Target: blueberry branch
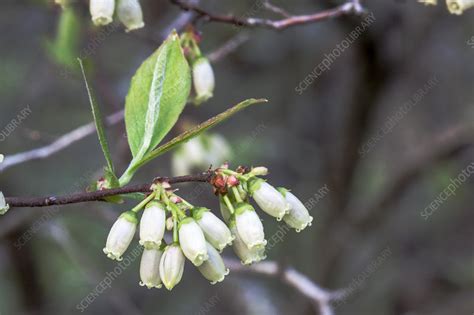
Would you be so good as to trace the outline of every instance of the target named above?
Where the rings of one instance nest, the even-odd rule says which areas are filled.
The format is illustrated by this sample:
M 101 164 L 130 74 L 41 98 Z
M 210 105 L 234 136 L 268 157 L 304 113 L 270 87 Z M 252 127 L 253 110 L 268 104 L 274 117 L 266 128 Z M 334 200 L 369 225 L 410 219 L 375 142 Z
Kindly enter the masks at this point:
M 262 27 L 277 30 L 282 30 L 294 26 L 314 23 L 349 14 L 361 14 L 365 11 L 360 4 L 360 0 L 351 0 L 337 7 L 327 10 L 305 15 L 290 15 L 285 12 L 287 16 L 281 19 L 275 20 L 251 17 L 247 18 L 233 15 L 225 15 L 215 14 L 202 8 L 198 5 L 192 3 L 188 1 L 180 0 L 171 0 L 172 3 L 178 6 L 181 10 L 186 11 L 194 12 L 198 17 L 208 21 L 224 23 L 244 27 Z M 275 5 L 271 7 L 275 10 Z
M 96 201 L 103 201 L 107 197 L 130 194 L 133 193 L 147 193 L 152 192 L 151 185 L 156 182 L 168 182 L 172 184 L 191 182 L 210 182 L 215 171 L 210 170 L 199 174 L 174 177 L 158 177 L 151 183 L 125 186 L 120 188 L 108 189 L 90 192 L 80 192 L 67 195 L 59 196 L 29 197 L 5 197 L 6 201 L 10 208 L 17 207 L 45 207 L 55 205 L 62 205 Z

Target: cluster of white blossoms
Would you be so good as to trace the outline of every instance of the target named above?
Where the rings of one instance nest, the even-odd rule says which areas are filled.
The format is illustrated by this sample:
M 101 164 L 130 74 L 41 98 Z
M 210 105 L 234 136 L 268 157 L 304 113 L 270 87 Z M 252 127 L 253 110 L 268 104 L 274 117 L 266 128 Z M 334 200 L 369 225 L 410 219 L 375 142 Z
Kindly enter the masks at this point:
M 113 21 L 114 12 L 118 18 L 126 28 L 127 32 L 144 27 L 143 15 L 141 6 L 138 0 L 90 0 L 90 13 L 94 24 L 100 26 L 107 25 Z
M 459 15 L 463 14 L 463 12 L 470 8 L 474 7 L 474 0 L 446 0 L 446 4 L 448 9 L 450 13 L 454 14 Z M 418 2 L 423 3 L 427 5 L 437 5 L 438 1 L 439 0 L 418 0 Z
M 250 170 L 240 167 L 234 172 L 225 165 L 215 171 L 210 182 L 219 198 L 222 220 L 207 208 L 194 206 L 177 195 L 166 182 L 154 185 L 153 192 L 132 210 L 122 213 L 109 232 L 104 252 L 109 258 L 120 260 L 132 241 L 139 224 L 139 244 L 144 247 L 140 265 L 140 285 L 150 288 L 160 288 L 163 284 L 169 291 L 178 284 L 182 277 L 186 259 L 190 261 L 211 284 L 221 282 L 229 272 L 220 253 L 227 247 L 231 247 L 243 264 L 250 264 L 265 259 L 265 247 L 267 243 L 262 222 L 254 207 L 250 203 L 250 196 L 264 212 L 278 220 L 282 220 L 298 232 L 310 225 L 313 219 L 301 201 L 287 189 L 275 188 L 259 177 L 267 174 L 267 169 L 261 166 Z M 172 238 L 169 242 L 165 241 L 166 230 L 172 232 Z M 139 220 L 138 213 L 143 209 L 143 214 Z
M 189 174 L 198 169 L 204 169 L 212 165 L 219 165 L 232 158 L 232 150 L 231 146 L 224 137 L 218 134 L 210 133 L 206 133 L 199 136 L 195 137 L 183 144 L 176 150 L 173 153 L 171 163 L 172 174 L 175 176 L 179 176 Z

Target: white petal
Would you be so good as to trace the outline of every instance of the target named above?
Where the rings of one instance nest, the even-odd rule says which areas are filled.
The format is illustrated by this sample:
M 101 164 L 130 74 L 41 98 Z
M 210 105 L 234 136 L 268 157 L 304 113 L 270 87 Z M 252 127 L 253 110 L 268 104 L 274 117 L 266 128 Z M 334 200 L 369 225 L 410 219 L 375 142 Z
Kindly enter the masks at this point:
M 140 279 L 141 277 L 140 286 L 147 286 L 147 288 L 161 288 L 161 281 L 159 271 L 159 266 L 161 258 L 163 253 L 161 250 L 153 248 L 154 249 L 147 249 L 145 248 L 143 252 L 140 264 Z
M 233 238 L 231 233 L 226 224 L 222 221 L 210 211 L 205 211 L 202 215 L 200 219 L 197 221 L 203 232 L 207 241 L 220 251 L 221 251 L 228 245 L 232 243 Z
M 254 262 L 260 261 L 266 258 L 265 253 L 265 248 L 257 248 L 249 249 L 240 237 L 237 230 L 235 224 L 231 224 L 231 231 L 235 238 L 232 245 L 233 249 L 235 253 L 240 259 L 243 264 L 248 265 Z
M 112 22 L 115 6 L 115 0 L 90 0 L 90 12 L 92 17 L 92 21 L 93 21 L 95 25 L 106 25 Z
M 126 251 L 132 240 L 134 236 L 136 229 L 136 223 L 128 221 L 123 215 L 115 222 L 110 231 L 107 239 L 106 246 L 103 251 L 109 258 L 118 260 L 122 260 L 122 254 Z
M 163 283 L 168 290 L 170 290 L 179 283 L 182 277 L 184 270 L 185 258 L 181 249 L 178 244 L 174 244 L 167 247 L 164 252 L 161 258 L 159 267 L 160 277 Z
M 126 26 L 127 32 L 130 31 L 141 28 L 144 26 L 142 9 L 138 0 L 118 0 L 117 15 L 120 21 Z
M 183 220 L 180 224 L 179 231 L 179 241 L 184 254 L 195 266 L 201 265 L 204 261 L 208 259 L 205 237 L 201 229 L 197 223 L 192 218 L 188 218 Z
M 289 212 L 289 205 L 280 193 L 272 186 L 266 182 L 262 181 L 259 187 L 254 191 L 252 196 L 261 209 L 268 214 L 272 216 L 277 218 L 277 220 L 281 220 L 285 214 Z
M 302 230 L 308 226 L 310 226 L 313 219 L 304 205 L 295 195 L 288 191 L 286 191 L 285 194 L 286 201 L 289 203 L 291 208 L 289 213 L 283 217 L 286 224 L 293 228 L 295 228 L 298 232 Z
M 225 277 L 229 273 L 229 269 L 225 267 L 224 261 L 220 255 L 217 251 L 211 244 L 207 243 L 207 247 L 209 259 L 202 264 L 198 269 L 205 278 L 209 280 L 213 284 L 223 281 Z
M 249 249 L 256 248 L 260 248 L 265 246 L 267 242 L 264 238 L 265 237 L 263 225 L 260 219 L 255 211 L 251 208 L 247 208 L 239 213 L 237 211 L 236 218 L 236 224 L 238 233 L 240 237 Z M 248 207 L 252 207 L 249 204 Z M 235 210 L 239 211 L 239 209 Z
M 153 202 L 145 208 L 142 217 L 140 221 L 140 239 L 139 243 L 147 248 L 153 247 L 158 248 L 160 245 L 164 235 L 165 229 L 165 225 L 166 215 L 165 210 L 163 205 L 157 202 Z

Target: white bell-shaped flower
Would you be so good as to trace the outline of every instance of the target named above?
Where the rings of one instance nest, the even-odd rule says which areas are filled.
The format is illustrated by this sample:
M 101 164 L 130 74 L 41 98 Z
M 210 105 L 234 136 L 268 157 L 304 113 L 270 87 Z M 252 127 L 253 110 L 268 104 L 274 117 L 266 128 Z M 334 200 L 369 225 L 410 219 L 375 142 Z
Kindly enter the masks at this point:
M 0 190 L 0 215 L 4 215 L 9 209 L 9 205 L 7 204 L 4 196 L 2 192 Z
M 257 247 L 250 249 L 247 246 L 240 237 L 238 233 L 235 221 L 230 222 L 230 229 L 235 238 L 232 245 L 234 253 L 241 259 L 242 264 L 247 265 L 266 259 L 265 252 L 265 247 Z
M 272 216 L 277 218 L 278 222 L 282 219 L 284 215 L 288 213 L 290 209 L 289 205 L 280 193 L 272 186 L 263 180 L 258 178 L 253 178 L 249 184 L 249 189 L 252 196 L 258 205 L 263 211 Z
M 277 189 L 280 191 L 286 200 L 290 205 L 290 212 L 283 217 L 284 222 L 291 227 L 295 229 L 298 233 L 307 227 L 307 226 L 311 226 L 311 222 L 313 221 L 313 217 L 309 213 L 307 209 L 301 201 L 293 194 L 289 191 L 283 188 Z
M 195 103 L 200 104 L 205 101 L 212 97 L 215 85 L 215 79 L 213 70 L 211 65 L 208 59 L 202 56 L 193 63 L 193 79 L 194 87 L 196 94 L 196 98 Z
M 235 217 L 237 230 L 240 237 L 249 249 L 264 248 L 267 242 L 265 238 L 263 225 L 259 217 L 252 206 L 246 203 L 241 203 L 236 206 L 235 211 Z
M 153 248 L 149 249 L 145 248 L 143 251 L 140 264 L 140 285 L 145 286 L 150 289 L 153 288 L 161 288 L 162 286 L 159 270 L 160 262 L 161 258 L 164 252 L 158 248 Z
M 148 203 L 144 211 L 140 221 L 140 228 L 139 232 L 140 236 L 140 241 L 138 242 L 146 248 L 158 248 L 162 241 L 164 235 L 166 224 L 166 215 L 165 206 L 161 203 L 157 201 L 153 201 Z
M 206 240 L 220 252 L 228 245 L 232 243 L 233 237 L 229 229 L 223 221 L 222 221 L 207 208 L 197 208 L 193 210 L 193 216 L 196 221 L 202 230 L 204 234 Z
M 125 26 L 127 32 L 138 29 L 144 27 L 144 25 L 142 9 L 138 0 L 118 0 L 117 9 L 117 15 L 119 19 Z
M 129 246 L 135 234 L 138 221 L 136 213 L 132 211 L 129 211 L 122 213 L 115 223 L 113 225 L 110 231 L 106 242 L 106 246 L 103 250 L 106 255 L 110 258 L 118 261 L 122 260 L 122 256 Z
M 106 25 L 112 22 L 115 8 L 115 0 L 90 0 L 90 11 L 92 18 L 92 20 L 95 25 Z
M 205 237 L 203 232 L 199 226 L 193 218 L 188 217 L 182 220 L 179 224 L 179 242 L 181 246 L 182 250 L 184 254 L 195 266 L 199 266 L 208 259 Z
M 459 15 L 463 14 L 464 11 L 470 8 L 474 7 L 474 0 L 448 0 L 446 1 L 449 12 L 453 14 Z
M 221 256 L 217 251 L 211 244 L 207 243 L 206 245 L 207 247 L 209 259 L 205 261 L 202 265 L 197 268 L 205 278 L 212 282 L 210 284 L 215 284 L 224 280 L 225 276 L 229 274 L 229 269 L 225 265 L 223 260 Z
M 164 285 L 168 290 L 172 290 L 180 281 L 184 272 L 185 258 L 181 249 L 178 244 L 174 244 L 167 246 L 161 258 L 159 266 L 159 271 L 161 280 Z

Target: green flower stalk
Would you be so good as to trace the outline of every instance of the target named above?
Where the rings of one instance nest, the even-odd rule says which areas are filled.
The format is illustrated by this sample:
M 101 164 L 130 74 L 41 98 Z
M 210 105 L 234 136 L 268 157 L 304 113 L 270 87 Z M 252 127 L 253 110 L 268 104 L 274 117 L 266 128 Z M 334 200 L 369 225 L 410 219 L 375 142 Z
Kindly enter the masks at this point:
M 196 221 L 202 230 L 207 241 L 213 246 L 220 252 L 228 245 L 232 243 L 233 237 L 229 229 L 223 221 L 222 221 L 208 209 L 200 207 L 193 210 L 193 216 Z
M 154 288 L 161 288 L 162 286 L 159 270 L 160 263 L 163 253 L 163 251 L 157 248 L 153 248 L 149 249 L 145 248 L 143 251 L 140 264 L 140 286 L 145 286 L 149 289 Z
M 181 281 L 184 270 L 185 258 L 181 249 L 178 244 L 174 244 L 167 246 L 161 258 L 159 266 L 159 272 L 161 280 L 164 286 L 169 290 L 171 290 Z
M 144 25 L 142 9 L 138 0 L 118 0 L 117 11 L 117 15 L 119 19 L 125 26 L 127 32 L 142 28 Z
M 182 250 L 184 254 L 195 266 L 199 266 L 208 259 L 205 237 L 203 232 L 199 226 L 193 218 L 188 217 L 183 220 L 179 223 L 179 242 L 181 246 Z
M 267 242 L 265 238 L 263 225 L 255 210 L 250 204 L 245 203 L 241 203 L 236 206 L 235 213 L 235 218 L 237 230 L 239 236 L 249 249 L 253 249 L 264 248 Z
M 146 248 L 158 248 L 162 241 L 165 231 L 166 221 L 166 217 L 165 206 L 160 202 L 156 201 L 152 201 L 147 204 L 140 221 L 140 239 L 139 243 Z
M 106 242 L 106 246 L 103 250 L 106 255 L 113 260 L 121 261 L 123 253 L 127 250 L 135 234 L 138 221 L 136 213 L 132 211 L 128 211 L 123 213 L 122 213 L 118 219 L 113 225 L 110 231 Z
M 215 248 L 211 244 L 207 243 L 206 245 L 207 247 L 209 259 L 205 261 L 202 265 L 197 268 L 205 278 L 210 281 L 212 285 L 213 285 L 224 280 L 225 276 L 229 274 L 229 269 L 225 265 L 223 260 L 221 256 Z
M 98 26 L 106 25 L 112 22 L 115 8 L 115 0 L 90 0 L 90 11 L 92 18 L 93 23 Z

